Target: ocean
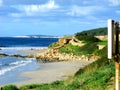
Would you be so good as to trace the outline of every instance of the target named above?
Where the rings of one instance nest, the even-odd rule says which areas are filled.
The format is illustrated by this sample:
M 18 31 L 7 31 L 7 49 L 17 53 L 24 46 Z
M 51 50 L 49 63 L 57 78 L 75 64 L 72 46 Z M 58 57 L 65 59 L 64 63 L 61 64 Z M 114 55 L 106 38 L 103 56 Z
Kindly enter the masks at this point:
M 29 71 L 35 70 L 41 67 L 41 65 L 37 63 L 36 59 L 34 58 L 20 58 L 8 56 L 4 56 L 6 57 L 0 57 L 0 85 L 2 85 L 12 83 L 19 81 L 25 80 L 29 78 L 19 77 L 18 76 L 19 74 L 24 72 Z M 15 38 L 5 37 L 1 37 L 0 40 L 0 52 L 1 54 L 5 53 L 3 54 L 13 55 L 17 54 L 24 55 L 24 53 L 19 52 L 19 50 L 30 49 L 39 49 L 48 47 L 51 43 L 55 42 L 59 39 L 57 38 Z
M 14 38 L 10 37 L 12 38 L 8 37 L 4 37 L 2 38 L 1 36 L 0 41 L 0 47 L 48 47 L 48 45 L 50 45 L 52 43 L 57 41 L 59 39 L 57 38 Z

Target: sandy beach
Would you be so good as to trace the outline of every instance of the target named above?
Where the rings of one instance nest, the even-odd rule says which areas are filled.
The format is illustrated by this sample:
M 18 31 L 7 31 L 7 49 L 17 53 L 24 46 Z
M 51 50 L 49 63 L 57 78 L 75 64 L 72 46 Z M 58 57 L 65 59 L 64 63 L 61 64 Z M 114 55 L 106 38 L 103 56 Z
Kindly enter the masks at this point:
M 93 60 L 85 61 L 87 60 L 77 60 L 75 61 L 68 61 L 56 62 L 42 63 L 38 63 L 40 64 L 40 68 L 34 71 L 30 71 L 22 73 L 19 75 L 18 76 L 18 77 L 22 77 L 27 78 L 27 80 L 15 82 L 16 83 L 10 83 L 8 84 L 13 84 L 19 87 L 23 85 L 34 84 L 50 83 L 58 80 L 64 80 L 72 76 L 74 76 L 75 73 L 81 68 L 93 62 Z M 18 51 L 22 53 L 23 53 L 23 52 L 27 54 L 27 55 L 31 54 L 34 55 L 39 53 L 40 54 L 44 53 L 47 48 L 42 48 L 44 49 L 36 49 L 22 50 Z
M 71 76 L 75 76 L 74 75 L 79 69 L 92 62 L 93 61 L 71 61 L 67 62 L 59 62 L 45 63 L 41 64 L 42 67 L 35 71 L 26 72 L 19 75 L 19 77 L 25 77 L 30 79 L 24 81 L 12 83 L 9 84 L 13 84 L 19 87 L 20 86 L 28 84 L 38 84 L 45 83 L 49 83 L 53 82 L 57 80 L 64 80 Z

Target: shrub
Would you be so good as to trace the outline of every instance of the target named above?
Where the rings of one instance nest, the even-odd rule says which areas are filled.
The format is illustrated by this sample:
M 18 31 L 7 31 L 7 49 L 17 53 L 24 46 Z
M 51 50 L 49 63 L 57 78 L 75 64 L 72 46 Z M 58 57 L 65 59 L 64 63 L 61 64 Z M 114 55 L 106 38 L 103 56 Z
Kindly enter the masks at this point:
M 88 30 L 86 30 L 79 33 L 84 34 L 86 33 L 87 35 L 94 36 L 107 35 L 107 28 L 105 27 L 103 28 L 99 28 Z
M 20 90 L 26 90 L 35 88 L 41 86 L 38 84 L 32 84 L 30 85 L 25 85 L 21 87 L 20 86 Z
M 99 39 L 94 37 L 95 36 L 90 36 L 86 34 L 88 33 L 81 34 L 83 33 L 77 33 L 75 36 L 78 40 L 83 41 L 86 43 L 87 41 L 87 43 L 90 42 L 99 42 L 100 40 Z
M 14 85 L 7 85 L 3 87 L 2 88 L 1 90 L 20 90 Z

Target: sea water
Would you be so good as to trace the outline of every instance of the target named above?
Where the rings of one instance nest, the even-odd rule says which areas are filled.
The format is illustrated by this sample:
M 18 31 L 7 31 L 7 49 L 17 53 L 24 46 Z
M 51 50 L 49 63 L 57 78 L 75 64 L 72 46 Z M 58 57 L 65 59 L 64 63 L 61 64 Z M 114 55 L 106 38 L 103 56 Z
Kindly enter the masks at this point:
M 40 68 L 40 64 L 38 64 L 35 58 L 20 58 L 8 56 L 4 56 L 6 57 L 0 57 L 0 85 L 7 84 L 23 80 L 25 80 L 28 78 L 18 77 L 19 74 L 23 72 L 35 70 L 39 68 Z M 55 38 L 10 38 L 6 37 L 8 38 L 0 38 L 0 53 L 5 54 L 12 55 L 17 54 L 24 55 L 24 53 L 19 52 L 19 50 L 30 49 L 39 49 L 48 47 L 49 45 L 50 44 L 57 41 L 59 39 Z

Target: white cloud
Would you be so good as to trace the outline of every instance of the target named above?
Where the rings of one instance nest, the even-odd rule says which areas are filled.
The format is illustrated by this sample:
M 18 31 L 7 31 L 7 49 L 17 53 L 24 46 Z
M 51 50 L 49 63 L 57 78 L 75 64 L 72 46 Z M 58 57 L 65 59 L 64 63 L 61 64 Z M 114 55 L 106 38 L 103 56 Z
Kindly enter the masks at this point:
M 110 5 L 116 6 L 120 6 L 120 0 L 110 0 L 108 1 L 112 4 Z
M 45 4 L 37 5 L 21 5 L 17 6 L 17 10 L 18 9 L 21 11 L 23 11 L 21 12 L 28 16 L 33 16 L 38 14 L 42 12 L 46 12 L 50 10 L 59 8 L 59 5 L 56 5 L 54 0 L 49 0 L 49 2 Z M 18 13 L 13 13 L 15 14 L 10 14 L 13 16 L 22 16 L 20 15 L 22 14 L 18 15 Z
M 68 13 L 67 11 L 67 15 L 74 16 L 88 15 L 95 13 L 97 11 L 103 10 L 103 7 L 93 6 L 84 6 L 82 7 L 74 5 Z

